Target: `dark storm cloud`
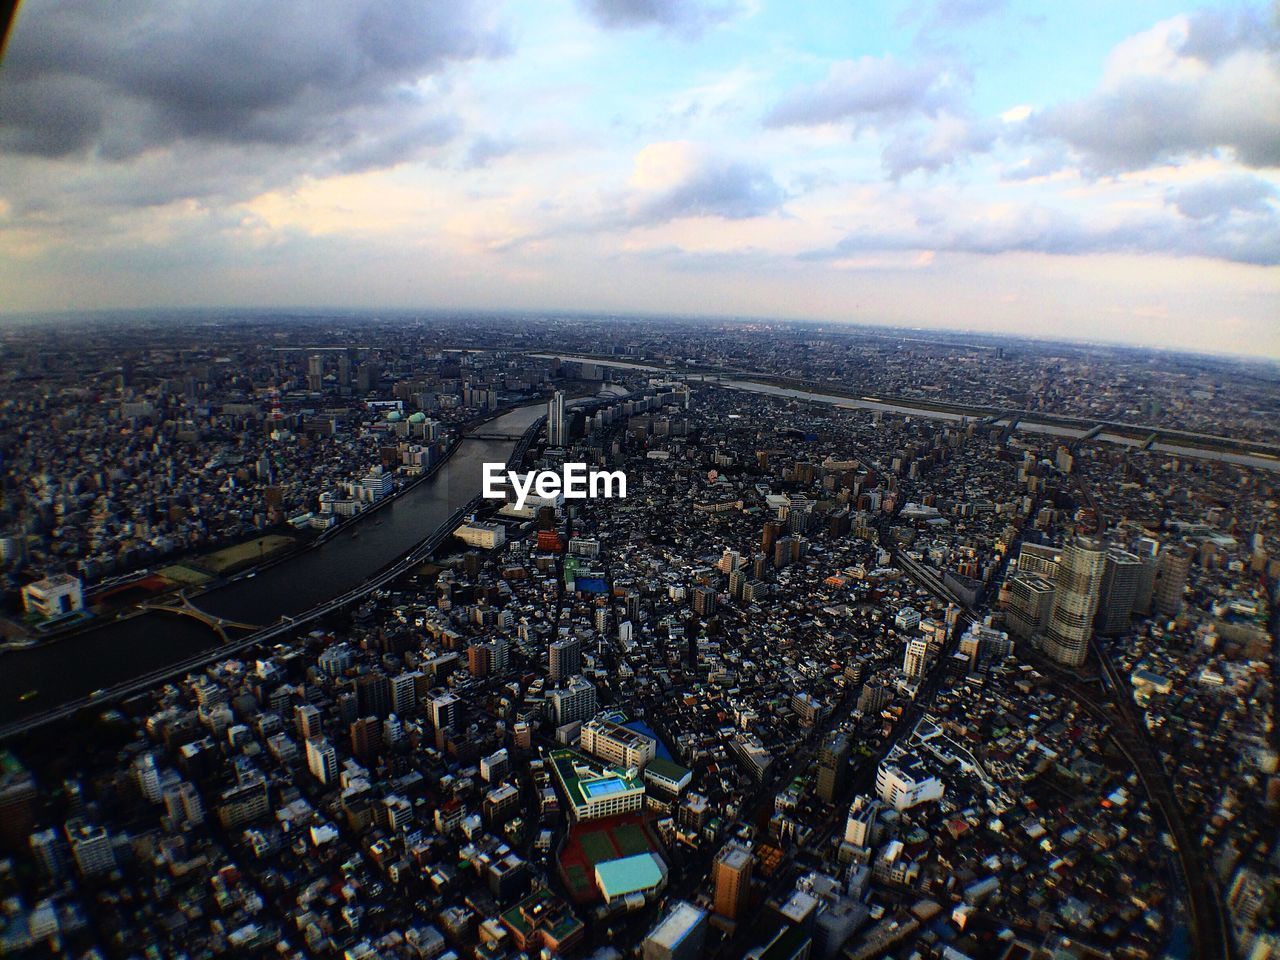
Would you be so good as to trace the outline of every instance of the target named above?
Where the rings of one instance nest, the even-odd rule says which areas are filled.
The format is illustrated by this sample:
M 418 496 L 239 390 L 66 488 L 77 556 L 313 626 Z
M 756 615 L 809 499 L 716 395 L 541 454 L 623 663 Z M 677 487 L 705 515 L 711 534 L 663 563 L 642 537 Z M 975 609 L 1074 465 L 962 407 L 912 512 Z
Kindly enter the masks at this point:
M 857 125 L 896 121 L 918 114 L 932 115 L 957 101 L 956 76 L 942 63 L 907 64 L 887 54 L 880 58 L 868 56 L 835 64 L 822 82 L 789 93 L 769 111 L 764 120 L 767 127 L 812 126 L 851 120 Z
M 660 223 L 684 217 L 718 217 L 726 219 L 744 219 L 769 214 L 780 208 L 786 198 L 785 192 L 766 169 L 752 164 L 721 159 L 708 159 L 700 163 L 681 181 L 636 205 L 632 221 L 643 224 Z
M 1188 18 L 1185 35 L 1169 37 L 1169 55 L 1199 61 L 1199 71 L 1136 72 L 1120 77 L 1091 95 L 1037 112 L 1027 122 L 1030 136 L 1063 142 L 1077 153 L 1085 170 L 1099 175 L 1141 169 L 1159 163 L 1230 150 L 1241 163 L 1258 169 L 1280 165 L 1280 34 L 1248 12 L 1205 11 Z
M 1238 214 L 1211 220 L 1194 220 L 1169 214 L 1151 214 L 1101 226 L 1057 209 L 1030 205 L 1013 216 L 996 219 L 977 217 L 950 217 L 944 212 L 924 212 L 912 227 L 895 231 L 868 231 L 851 234 L 834 247 L 801 254 L 801 260 L 833 260 L 860 253 L 888 250 L 929 250 L 986 255 L 1024 252 L 1054 255 L 1125 254 L 1204 257 L 1254 265 L 1280 265 L 1280 215 L 1269 209 L 1259 214 Z
M 20 11 L 0 82 L 0 150 L 55 158 L 91 152 L 110 160 L 124 160 L 185 141 L 234 146 L 262 144 L 325 156 L 336 169 L 386 162 L 395 148 L 414 154 L 417 132 L 426 144 L 438 143 L 446 122 L 441 106 L 413 86 L 453 62 L 496 56 L 505 51 L 505 39 L 476 6 L 463 0 L 407 3 L 379 0 L 339 3 L 119 0 L 107 5 L 91 0 L 29 0 Z
M 742 4 L 733 0 L 710 2 L 706 0 L 580 0 L 580 6 L 595 23 L 607 29 L 633 29 L 654 26 L 686 36 L 696 36 L 711 26 L 727 21 L 741 12 Z

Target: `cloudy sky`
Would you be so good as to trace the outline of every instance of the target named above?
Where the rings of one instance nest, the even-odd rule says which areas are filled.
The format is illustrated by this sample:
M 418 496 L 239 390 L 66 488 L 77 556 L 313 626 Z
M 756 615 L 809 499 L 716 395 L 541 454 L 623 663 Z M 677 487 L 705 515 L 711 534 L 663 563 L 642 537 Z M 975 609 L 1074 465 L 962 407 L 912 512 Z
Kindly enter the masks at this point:
M 1013 0 L 509 0 L 112 0 L 25 0 L 0 69 L 0 310 L 18 312 L 107 307 L 208 305 L 485 308 L 805 317 L 1114 340 L 1280 357 L 1280 16 L 1274 3 L 1185 6 L 1160 0 L 1054 3 Z

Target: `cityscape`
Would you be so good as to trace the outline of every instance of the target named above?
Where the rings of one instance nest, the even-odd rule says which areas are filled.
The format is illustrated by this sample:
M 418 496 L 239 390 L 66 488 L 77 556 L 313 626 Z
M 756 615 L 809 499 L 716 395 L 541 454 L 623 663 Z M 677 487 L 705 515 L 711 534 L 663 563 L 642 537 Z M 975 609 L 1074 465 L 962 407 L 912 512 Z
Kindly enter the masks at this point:
M 340 0 L 13 0 L 0 6 L 0 960 L 1280 960 L 1280 0 Z
M 521 957 L 1263 957 L 1280 942 L 1275 818 L 1280 799 L 1273 671 L 1280 569 L 1276 366 L 1152 351 L 819 324 L 537 316 L 208 315 L 10 327 L 3 335 L 5 649 L 0 654 L 2 952 L 15 956 Z M 625 476 L 625 496 L 570 496 L 533 482 L 533 474 Z

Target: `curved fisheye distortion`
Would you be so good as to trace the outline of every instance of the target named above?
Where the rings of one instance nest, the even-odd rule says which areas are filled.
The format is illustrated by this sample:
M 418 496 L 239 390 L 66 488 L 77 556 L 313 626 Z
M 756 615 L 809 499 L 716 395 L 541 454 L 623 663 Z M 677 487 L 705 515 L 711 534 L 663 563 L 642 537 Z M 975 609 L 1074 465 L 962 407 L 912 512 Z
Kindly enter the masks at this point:
M 1 7 L 0 70 L 0 957 L 467 960 L 1264 960 L 1280 952 L 1280 748 L 1274 719 L 1280 561 L 1280 23 L 1274 3 L 1041 4 L 1014 0 L 895 0 L 866 4 L 764 0 L 352 0 L 342 3 L 33 0 Z

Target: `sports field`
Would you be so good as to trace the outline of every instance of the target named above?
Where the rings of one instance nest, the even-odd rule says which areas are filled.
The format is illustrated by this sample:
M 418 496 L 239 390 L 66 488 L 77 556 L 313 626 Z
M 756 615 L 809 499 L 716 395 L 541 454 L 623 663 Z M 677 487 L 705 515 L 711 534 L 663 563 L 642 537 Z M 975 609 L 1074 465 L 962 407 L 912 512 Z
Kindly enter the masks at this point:
M 614 817 L 582 822 L 572 828 L 559 855 L 560 875 L 571 897 L 580 905 L 599 899 L 601 895 L 595 883 L 595 866 L 599 863 L 646 852 L 662 854 L 661 846 L 650 830 L 641 814 L 632 813 Z

